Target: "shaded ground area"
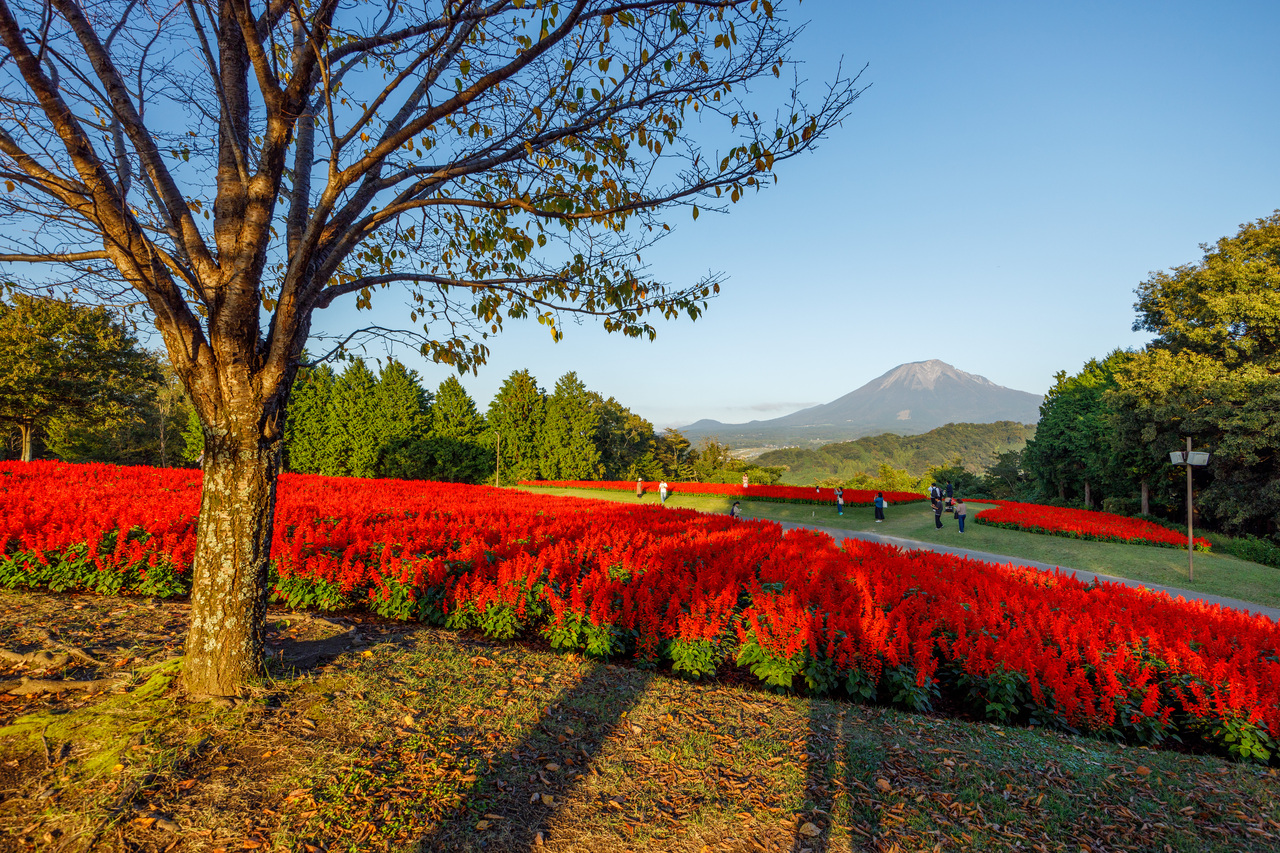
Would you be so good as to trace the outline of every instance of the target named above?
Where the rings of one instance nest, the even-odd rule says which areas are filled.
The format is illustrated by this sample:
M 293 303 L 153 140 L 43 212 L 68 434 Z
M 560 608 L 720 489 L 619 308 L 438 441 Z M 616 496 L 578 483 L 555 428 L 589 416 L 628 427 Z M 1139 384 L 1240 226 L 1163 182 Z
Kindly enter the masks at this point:
M 548 651 L 540 643 L 510 644 L 376 619 L 272 614 L 273 676 L 247 701 L 230 708 L 185 705 L 170 686 L 188 614 L 181 603 L 0 592 L 0 647 L 32 651 L 73 645 L 99 663 L 74 659 L 38 674 L 33 663 L 0 662 L 0 681 L 75 679 L 97 687 L 0 697 L 0 833 L 0 850 L 236 851 L 241 850 L 659 851 L 1042 850 L 1238 851 L 1280 848 L 1280 780 L 1275 770 L 1171 751 L 1125 748 L 1098 741 L 762 692 L 726 668 L 724 680 L 701 684 Z

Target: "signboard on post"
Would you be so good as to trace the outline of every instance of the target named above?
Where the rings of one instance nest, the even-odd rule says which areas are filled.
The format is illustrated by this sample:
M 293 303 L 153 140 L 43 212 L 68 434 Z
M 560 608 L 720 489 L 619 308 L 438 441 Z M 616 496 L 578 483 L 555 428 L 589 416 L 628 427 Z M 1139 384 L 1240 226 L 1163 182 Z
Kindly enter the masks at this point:
M 1192 439 L 1188 436 L 1186 440 L 1186 451 L 1173 451 L 1169 454 L 1171 463 L 1177 465 L 1185 465 L 1187 476 L 1187 494 L 1188 580 L 1194 580 L 1193 557 L 1195 545 L 1193 531 L 1193 467 L 1207 465 L 1210 457 L 1208 452 L 1192 450 Z

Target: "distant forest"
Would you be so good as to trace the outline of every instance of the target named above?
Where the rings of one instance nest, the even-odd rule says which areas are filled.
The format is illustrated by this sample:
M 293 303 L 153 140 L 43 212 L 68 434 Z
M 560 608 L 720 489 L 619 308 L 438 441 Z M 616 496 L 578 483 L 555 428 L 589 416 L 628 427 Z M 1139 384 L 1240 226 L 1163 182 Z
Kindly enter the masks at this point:
M 859 474 L 874 474 L 883 466 L 905 471 L 916 477 L 924 476 L 930 469 L 957 463 L 966 470 L 978 474 L 990 468 L 1001 454 L 1021 450 L 1036 433 L 1036 426 L 1007 421 L 986 424 L 949 424 L 920 435 L 902 436 L 890 433 L 822 446 L 816 449 L 788 448 L 766 452 L 752 461 L 759 465 L 769 467 L 786 466 L 781 482 L 800 485 L 829 480 L 848 480 Z

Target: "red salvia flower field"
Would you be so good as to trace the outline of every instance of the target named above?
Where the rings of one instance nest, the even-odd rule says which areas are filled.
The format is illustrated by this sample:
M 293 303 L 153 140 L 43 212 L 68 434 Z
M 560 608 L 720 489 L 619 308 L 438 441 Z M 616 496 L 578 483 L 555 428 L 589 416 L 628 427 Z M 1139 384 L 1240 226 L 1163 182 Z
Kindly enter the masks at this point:
M 1175 736 L 1254 758 L 1270 757 L 1280 722 L 1280 626 L 1265 617 L 1175 599 L 1153 592 L 852 540 L 838 545 L 825 535 L 686 510 L 575 499 L 453 484 L 283 475 L 272 548 L 274 596 L 293 607 L 366 608 L 385 616 L 479 629 L 497 638 L 542 634 L 555 646 L 602 656 L 633 655 L 642 666 L 662 666 L 696 678 L 734 661 L 771 685 L 927 709 L 942 695 L 966 713 L 1003 722 L 1025 722 L 1152 744 Z M 199 472 L 52 463 L 4 463 L 0 465 L 0 581 L 4 586 L 176 595 L 187 589 L 200 491 Z
M 741 484 L 669 482 L 669 493 L 711 495 L 779 502 L 834 504 L 835 500 L 834 488 L 752 484 L 744 488 Z M 538 487 L 587 489 L 621 491 L 635 491 L 636 481 L 565 481 L 521 481 L 520 485 Z M 848 506 L 870 506 L 880 490 L 843 489 L 844 501 Z M 891 503 L 925 501 L 926 495 L 910 492 L 883 491 L 884 498 Z M 643 481 L 645 492 L 651 494 L 658 492 L 659 481 Z
M 1187 535 L 1141 519 L 1131 518 L 1110 513 L 1004 501 L 977 501 L 997 503 L 997 507 L 979 512 L 974 518 L 978 523 L 1038 533 L 1090 540 L 1153 545 L 1164 547 L 1187 548 Z M 1207 539 L 1195 538 L 1196 550 L 1208 551 L 1211 546 Z

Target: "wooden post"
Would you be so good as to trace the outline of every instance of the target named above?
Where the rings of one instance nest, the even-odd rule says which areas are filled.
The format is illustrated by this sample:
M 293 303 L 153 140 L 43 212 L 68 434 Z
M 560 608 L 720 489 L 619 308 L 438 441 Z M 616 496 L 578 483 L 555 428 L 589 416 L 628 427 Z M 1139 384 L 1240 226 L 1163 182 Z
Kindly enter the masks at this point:
M 1193 485 L 1191 457 L 1192 445 L 1192 440 L 1189 435 L 1186 440 L 1187 502 L 1188 553 L 1189 581 L 1193 580 L 1193 561 L 1194 547 L 1193 524 Z

